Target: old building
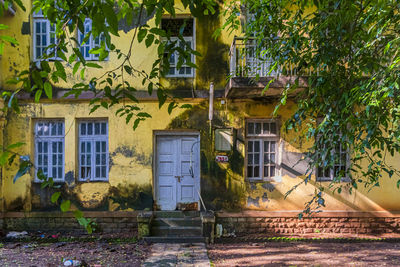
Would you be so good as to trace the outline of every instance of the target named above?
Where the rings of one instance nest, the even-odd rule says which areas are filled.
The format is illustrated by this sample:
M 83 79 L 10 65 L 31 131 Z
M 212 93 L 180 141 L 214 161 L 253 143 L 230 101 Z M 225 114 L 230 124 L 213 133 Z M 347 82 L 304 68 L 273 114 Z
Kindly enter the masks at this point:
M 241 54 L 243 46 L 251 51 L 252 44 L 225 32 L 216 39 L 211 38 L 212 34 L 222 24 L 220 16 L 205 16 L 194 19 L 182 8 L 176 18 L 163 17 L 163 25 L 179 25 L 186 21 L 185 40 L 203 56 L 194 58 L 199 69 L 188 66 L 177 69 L 176 57 L 171 57 L 171 66 L 168 76 L 158 79 L 172 95 L 179 97 L 179 104 L 192 104 L 190 109 L 175 108 L 169 116 L 166 107 L 159 109 L 155 90 L 150 96 L 145 89 L 137 94 L 142 108 L 153 117 L 141 122 L 136 131 L 120 117 L 115 114 L 120 106 L 97 110 L 91 114 L 89 103 L 93 96 L 90 92 L 80 95 L 78 99 L 63 96 L 72 86 L 80 81 L 79 74 L 74 75 L 71 68 L 67 68 L 67 81 L 54 84 L 52 100 L 43 97 L 36 104 L 32 95 L 20 96 L 21 110 L 18 114 L 11 112 L 2 115 L 0 136 L 3 148 L 18 141 L 26 144 L 17 150 L 20 155 L 28 155 L 37 167 L 13 184 L 13 179 L 18 167 L 18 162 L 2 166 L 1 179 L 1 207 L 4 227 L 8 229 L 73 229 L 78 227 L 71 215 L 59 213 L 59 207 L 49 200 L 54 190 L 42 189 L 35 173 L 39 168 L 61 186 L 62 194 L 72 201 L 72 209 L 79 208 L 89 217 L 94 217 L 105 231 L 124 231 L 137 228 L 136 217 L 139 211 L 203 210 L 203 201 L 206 209 L 216 211 L 216 224 L 221 224 L 224 234 L 257 232 L 282 233 L 302 233 L 315 231 L 359 233 L 398 231 L 400 204 L 395 180 L 383 179 L 380 186 L 371 191 L 361 188 L 351 194 L 347 192 L 333 193 L 333 188 L 326 188 L 326 208 L 314 219 L 297 220 L 297 215 L 314 192 L 314 184 L 320 183 L 328 185 L 334 174 L 333 169 L 314 175 L 308 186 L 302 185 L 285 199 L 285 193 L 304 178 L 307 166 L 302 160 L 310 143 L 295 141 L 296 134 L 282 131 L 282 123 L 291 116 L 296 103 L 290 99 L 276 117 L 272 117 L 277 98 L 290 76 L 283 73 L 269 73 L 269 63 L 259 63 L 251 53 Z M 8 33 L 20 42 L 18 47 L 6 46 L 0 61 L 0 90 L 16 90 L 5 82 L 19 70 L 26 69 L 41 56 L 46 46 L 55 42 L 52 26 L 40 13 L 30 14 L 16 7 L 14 12 L 9 12 L 0 18 L 0 22 L 11 26 Z M 99 39 L 91 39 L 80 47 L 85 59 L 100 64 L 104 69 L 92 69 L 84 75 L 86 80 L 114 67 L 118 60 L 113 53 L 104 61 L 99 62 L 97 56 L 87 52 L 98 44 Z M 142 43 L 135 43 L 133 58 L 136 68 L 150 70 L 157 53 L 152 47 L 148 48 Z M 132 27 L 121 25 L 117 42 L 122 50 L 128 48 Z M 278 77 L 265 96 L 260 93 L 272 75 Z M 344 160 L 336 167 L 346 168 L 349 152 L 341 148 Z M 130 82 L 140 87 L 141 79 L 131 78 Z M 210 109 L 210 84 L 213 88 L 213 103 Z M 82 33 L 74 32 L 75 37 L 79 40 L 83 39 Z M 254 83 L 250 77 L 258 75 L 262 78 Z M 25 5 L 29 11 L 32 2 L 25 0 Z M 91 24 L 88 20 L 84 30 L 90 31 Z M 398 155 L 390 161 L 398 162 Z

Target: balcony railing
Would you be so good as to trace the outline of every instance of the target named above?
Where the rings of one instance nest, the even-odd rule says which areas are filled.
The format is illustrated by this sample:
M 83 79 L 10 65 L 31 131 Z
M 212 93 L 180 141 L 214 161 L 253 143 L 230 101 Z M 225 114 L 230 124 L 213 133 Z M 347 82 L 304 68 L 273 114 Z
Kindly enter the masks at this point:
M 256 39 L 246 39 L 239 37 L 235 37 L 230 49 L 230 73 L 231 77 L 276 77 L 281 75 L 288 76 L 305 75 L 303 76 L 311 75 L 310 70 L 303 70 L 299 72 L 297 68 L 291 65 L 283 66 L 275 65 L 276 63 L 266 55 L 261 55 L 257 48 Z

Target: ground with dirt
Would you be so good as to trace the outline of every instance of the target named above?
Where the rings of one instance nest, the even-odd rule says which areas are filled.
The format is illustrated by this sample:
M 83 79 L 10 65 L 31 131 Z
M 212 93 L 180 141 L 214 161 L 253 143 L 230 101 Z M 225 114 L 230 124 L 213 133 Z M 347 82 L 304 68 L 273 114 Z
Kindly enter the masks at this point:
M 225 266 L 233 267 L 236 266 L 316 266 L 314 265 L 326 266 L 400 266 L 400 242 L 348 242 L 344 243 L 340 242 L 268 242 L 264 243 L 246 243 L 216 244 L 208 246 L 208 253 L 211 261 L 216 267 Z
M 48 243 L 26 242 L 12 242 L 1 243 L 0 254 L 0 266 L 63 266 L 63 259 L 79 260 L 90 266 L 140 266 L 141 262 L 146 258 L 149 248 L 147 244 L 128 242 L 124 243 L 118 242 L 92 241 L 60 242 Z

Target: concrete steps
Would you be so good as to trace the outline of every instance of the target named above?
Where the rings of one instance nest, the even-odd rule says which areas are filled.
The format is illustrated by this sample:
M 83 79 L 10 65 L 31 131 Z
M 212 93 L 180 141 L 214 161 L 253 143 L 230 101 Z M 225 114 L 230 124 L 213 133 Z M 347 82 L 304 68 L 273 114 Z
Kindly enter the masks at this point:
M 153 214 L 153 218 L 151 222 L 150 236 L 143 239 L 149 242 L 154 243 L 158 242 L 163 243 L 186 243 L 203 242 L 206 240 L 203 236 L 202 221 L 200 217 L 200 213 L 197 211 L 155 211 Z

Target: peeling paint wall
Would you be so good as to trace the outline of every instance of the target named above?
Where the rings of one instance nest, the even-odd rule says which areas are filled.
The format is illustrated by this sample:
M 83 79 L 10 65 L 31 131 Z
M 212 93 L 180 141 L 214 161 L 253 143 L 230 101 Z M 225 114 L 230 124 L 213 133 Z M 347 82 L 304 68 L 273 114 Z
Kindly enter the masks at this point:
M 42 100 L 35 105 L 32 100 L 23 102 L 21 114 L 7 113 L 1 126 L 0 141 L 4 146 L 21 141 L 27 143 L 17 151 L 34 159 L 34 143 L 33 130 L 34 122 L 40 119 L 62 119 L 65 123 L 65 181 L 62 185 L 62 195 L 72 200 L 73 205 L 85 210 L 136 210 L 151 209 L 153 205 L 153 130 L 192 129 L 200 131 L 201 145 L 201 194 L 208 208 L 215 210 L 240 210 L 247 209 L 276 211 L 281 210 L 303 210 L 305 202 L 314 194 L 315 177 L 307 187 L 303 185 L 285 199 L 286 192 L 302 180 L 307 167 L 305 163 L 296 164 L 304 158 L 304 152 L 311 145 L 310 141 L 297 139 L 298 134 L 280 131 L 280 142 L 282 150 L 281 179 L 275 182 L 249 182 L 244 178 L 245 160 L 245 119 L 250 118 L 271 118 L 277 100 L 267 98 L 256 100 L 228 100 L 222 105 L 219 98 L 215 100 L 213 128 L 210 129 L 208 118 L 208 100 L 196 98 L 196 92 L 208 89 L 210 82 L 214 82 L 217 90 L 225 87 L 228 70 L 228 53 L 234 34 L 224 33 L 215 40 L 212 36 L 213 31 L 220 26 L 223 19 L 215 15 L 196 19 L 196 49 L 203 55 L 195 59 L 199 67 L 193 78 L 166 78 L 159 81 L 175 95 L 183 97 L 179 102 L 193 104 L 192 109 L 176 109 L 169 116 L 165 106 L 160 110 L 154 100 L 146 100 L 140 105 L 154 117 L 142 123 L 136 131 L 132 131 L 132 125 L 126 125 L 125 119 L 114 115 L 119 106 L 114 107 L 109 110 L 100 109 L 90 116 L 90 109 L 87 100 Z M 78 140 L 77 123 L 80 119 L 94 119 L 97 118 L 107 119 L 109 126 L 109 180 L 105 182 L 78 182 L 77 144 Z M 2 170 L 0 198 L 4 200 L 2 210 L 52 210 L 58 208 L 50 203 L 51 190 L 43 189 L 33 181 L 33 171 L 19 179 L 14 185 L 12 181 L 17 169 L 17 161 L 11 166 L 6 165 Z M 381 182 L 381 186 L 369 192 L 362 187 L 351 195 L 345 192 L 332 194 L 333 189 L 326 188 L 326 210 L 339 211 L 361 210 L 365 211 L 400 210 L 399 193 L 395 181 L 384 178 Z M 13 76 L 17 70 L 28 68 L 31 58 L 31 42 L 32 24 L 30 14 L 17 8 L 16 16 L 1 17 L 0 22 L 11 26 L 9 31 L 4 31 L 17 39 L 21 44 L 17 47 L 6 46 L 0 62 L 0 89 L 13 89 L 4 83 Z M 233 128 L 233 139 L 232 150 L 222 153 L 230 158 L 227 163 L 219 163 L 215 161 L 215 156 L 220 153 L 214 150 L 214 132 L 215 128 Z M 146 49 L 144 44 L 134 43 L 134 67 L 150 71 L 156 53 L 155 48 Z M 118 43 L 122 51 L 126 51 L 132 34 L 132 27 L 121 22 Z M 88 79 L 114 67 L 120 61 L 111 54 L 109 60 L 102 63 L 103 70 L 93 70 L 86 75 Z M 291 116 L 296 106 L 294 102 L 288 101 L 287 105 L 281 108 L 278 118 L 281 123 Z M 68 82 L 57 84 L 58 88 L 67 88 L 80 81 L 80 77 L 74 77 L 70 68 L 68 74 Z M 142 89 L 141 80 L 132 78 L 131 83 Z M 181 8 L 178 16 L 190 15 L 188 11 Z M 390 160 L 395 166 L 399 165 L 398 155 Z M 143 21 L 149 19 L 149 24 L 154 23 L 150 13 Z M 26 8 L 30 11 L 30 1 L 24 1 Z M 326 182 L 321 184 L 328 186 Z

